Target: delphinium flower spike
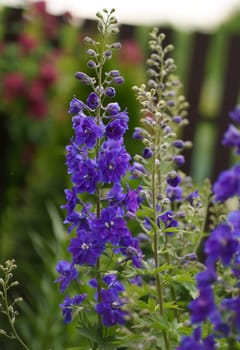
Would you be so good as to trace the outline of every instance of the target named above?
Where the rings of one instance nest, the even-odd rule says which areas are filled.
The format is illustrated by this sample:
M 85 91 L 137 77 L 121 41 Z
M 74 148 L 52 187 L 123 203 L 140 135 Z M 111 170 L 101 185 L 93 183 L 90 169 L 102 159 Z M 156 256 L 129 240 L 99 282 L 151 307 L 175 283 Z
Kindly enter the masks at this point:
M 173 73 L 176 68 L 173 59 L 168 57 L 173 48 L 172 44 L 164 46 L 165 34 L 158 34 L 158 29 L 154 28 L 150 35 L 150 57 L 147 61 L 148 68 L 147 72 L 149 77 L 147 84 L 134 88 L 137 98 L 141 104 L 143 116 L 141 120 L 143 127 L 136 127 L 133 137 L 137 140 L 141 140 L 144 145 L 143 153 L 134 157 L 135 161 L 132 168 L 132 178 L 140 178 L 142 199 L 141 209 L 138 213 L 139 222 L 144 233 L 148 237 L 147 242 L 151 242 L 151 246 L 146 248 L 149 253 L 145 256 L 149 258 L 145 263 L 145 268 L 151 276 L 152 281 L 155 285 L 155 295 L 151 286 L 147 299 L 153 299 L 155 303 L 154 315 L 149 309 L 149 315 L 145 314 L 145 325 L 140 321 L 138 326 L 147 329 L 153 333 L 152 346 L 158 341 L 161 349 L 172 349 L 175 339 L 172 330 L 171 322 L 180 322 L 180 315 L 178 301 L 183 304 L 179 296 L 181 289 L 175 281 L 194 281 L 193 265 L 197 258 L 194 249 L 198 239 L 199 231 L 193 232 L 193 226 L 200 223 L 202 225 L 203 210 L 198 191 L 193 189 L 191 179 L 179 170 L 185 161 L 183 154 L 184 149 L 191 146 L 190 142 L 182 140 L 180 130 L 188 122 L 186 118 L 186 110 L 188 105 L 184 97 L 181 93 L 181 84 Z M 164 324 L 156 339 L 156 333 L 152 330 L 159 321 Z M 150 349 L 151 344 L 146 342 L 146 349 Z M 169 311 L 169 302 L 174 311 Z M 151 309 L 147 302 L 145 307 Z
M 189 304 L 189 308 L 191 312 L 191 321 L 192 325 L 196 325 L 196 329 L 208 329 L 209 337 L 202 340 L 200 335 L 197 340 L 194 335 L 183 338 L 178 350 L 187 350 L 192 342 L 196 340 L 196 347 L 202 350 L 207 349 L 212 350 L 216 349 L 220 346 L 230 350 L 238 348 L 240 333 L 240 300 L 239 296 L 240 258 L 240 244 L 239 240 L 240 226 L 240 211 L 238 207 L 238 210 L 234 210 L 229 213 L 224 221 L 220 222 L 211 233 L 205 242 L 204 251 L 206 257 L 205 262 L 205 269 L 196 275 L 196 282 L 199 292 L 198 297 Z M 240 189 L 239 163 L 228 170 L 222 172 L 213 186 L 214 202 L 223 202 L 232 197 L 236 197 L 239 203 Z M 239 132 L 237 127 L 230 125 L 223 138 L 223 143 L 228 146 L 237 147 L 237 154 L 239 154 L 237 137 L 233 137 L 232 132 L 237 136 Z M 237 123 L 240 123 L 238 106 L 234 111 L 230 113 L 230 118 Z M 211 344 L 206 347 L 205 343 L 206 339 L 211 339 Z
M 105 63 L 112 57 L 112 51 L 119 49 L 121 45 L 117 42 L 111 42 L 112 35 L 118 33 L 117 21 L 113 14 L 115 10 L 103 10 L 103 13 L 98 13 L 98 29 L 100 33 L 99 42 L 87 36 L 85 40 L 90 47 L 86 52 L 90 58 L 87 64 L 92 74 L 77 72 L 74 76 L 90 90 L 86 101 L 82 101 L 75 96 L 70 103 L 70 113 L 74 114 L 72 121 L 74 132 L 71 142 L 67 147 L 66 163 L 71 177 L 72 187 L 66 191 L 67 204 L 63 206 L 67 212 L 65 223 L 70 224 L 69 231 L 71 238 L 68 251 L 71 255 L 71 261 L 60 261 L 56 267 L 61 276 L 56 281 L 60 283 L 61 292 L 69 291 L 73 281 L 77 281 L 78 294 L 71 297 L 67 295 L 61 307 L 63 311 L 65 322 L 71 322 L 73 309 L 79 307 L 81 314 L 87 315 L 89 322 L 102 339 L 106 333 L 102 328 L 124 323 L 126 313 L 122 308 L 123 302 L 121 296 L 125 286 L 119 280 L 124 266 L 130 262 L 136 266 L 140 267 L 142 254 L 137 239 L 133 237 L 127 226 L 126 219 L 129 211 L 134 215 L 139 205 L 139 198 L 136 191 L 122 185 L 122 179 L 130 168 L 130 156 L 124 146 L 123 136 L 128 127 L 128 115 L 126 110 L 121 110 L 119 104 L 113 100 L 116 93 L 115 87 L 124 81 L 118 70 L 105 71 Z

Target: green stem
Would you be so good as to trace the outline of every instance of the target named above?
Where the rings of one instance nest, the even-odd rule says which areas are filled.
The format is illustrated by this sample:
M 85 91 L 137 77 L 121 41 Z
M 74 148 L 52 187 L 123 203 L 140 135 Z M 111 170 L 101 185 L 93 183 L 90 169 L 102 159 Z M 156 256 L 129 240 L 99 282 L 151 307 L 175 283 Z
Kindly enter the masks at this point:
M 11 327 L 12 331 L 14 335 L 14 336 L 17 340 L 22 346 L 25 350 L 30 350 L 18 334 L 16 330 L 14 325 L 14 321 L 11 316 L 10 314 L 8 301 L 8 297 L 7 292 L 6 285 L 3 285 L 3 298 L 5 305 L 7 317 Z
M 153 202 L 152 202 L 154 213 L 154 241 L 153 243 L 155 268 L 158 269 L 159 265 L 158 244 L 158 240 L 157 219 L 157 215 L 156 211 L 157 199 L 156 177 L 157 176 L 156 167 L 156 152 L 159 139 L 158 132 L 159 134 L 158 128 L 157 126 L 157 132 L 155 136 L 155 149 L 153 153 L 153 161 L 152 182 L 152 198 Z M 158 300 L 160 311 L 161 316 L 165 315 L 164 314 L 163 288 L 160 273 L 158 272 L 157 271 L 155 275 L 156 279 L 156 280 Z M 166 350 L 169 350 L 169 343 L 167 334 L 165 330 L 163 330 L 163 336 Z

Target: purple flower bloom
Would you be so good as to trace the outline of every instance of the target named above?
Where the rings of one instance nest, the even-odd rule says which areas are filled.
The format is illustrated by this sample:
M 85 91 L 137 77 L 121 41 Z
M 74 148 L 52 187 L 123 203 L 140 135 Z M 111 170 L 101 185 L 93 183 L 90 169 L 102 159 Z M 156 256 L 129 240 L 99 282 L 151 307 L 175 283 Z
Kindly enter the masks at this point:
M 131 175 L 132 173 L 131 179 L 136 179 L 142 176 L 147 173 L 146 169 L 144 167 L 141 163 L 135 162 L 134 161 L 131 171 Z
M 74 117 L 73 118 L 73 124 L 75 131 L 76 134 L 75 139 L 76 144 L 80 146 L 84 145 L 84 143 L 87 148 L 91 148 L 95 145 L 97 138 L 101 137 L 103 134 L 101 127 L 97 126 L 93 118 L 84 116 L 85 115 L 78 115 Z
M 192 206 L 195 198 L 196 201 L 196 199 L 200 200 L 199 192 L 200 191 L 196 190 L 192 192 L 186 197 L 186 199 Z
M 143 155 L 143 158 L 147 159 L 151 158 L 153 153 L 152 152 L 151 148 L 147 147 L 143 150 L 142 157 Z
M 131 212 L 134 213 L 136 213 L 137 209 L 138 209 L 141 202 L 141 200 L 139 196 L 139 190 L 133 189 L 132 191 L 128 186 L 128 190 L 127 193 L 125 197 L 125 201 L 126 209 Z
M 120 241 L 119 244 L 121 253 L 127 257 L 127 259 L 131 259 L 134 266 L 138 268 L 139 268 L 142 266 L 142 262 L 143 254 L 139 247 L 139 243 L 138 239 L 131 237 L 131 235 L 130 234 L 126 234 Z
M 219 176 L 216 182 L 214 183 L 213 188 L 213 192 L 215 195 L 215 201 L 224 201 L 229 198 L 235 195 L 240 194 L 240 165 L 238 165 L 229 170 L 223 171 Z
M 173 187 L 177 187 L 181 182 L 181 178 L 175 171 L 171 171 L 173 172 L 168 173 L 167 181 L 168 185 L 169 185 Z
M 173 217 L 173 213 L 172 211 L 168 211 L 163 214 L 159 216 L 158 217 L 158 226 L 161 227 L 161 221 L 164 225 L 164 228 L 178 227 L 178 222 Z M 172 232 L 167 232 L 168 234 L 172 234 Z
M 89 108 L 94 110 L 95 109 L 99 106 L 100 101 L 98 95 L 96 94 L 97 93 L 91 92 L 88 97 L 87 100 L 87 105 Z
M 111 87 L 109 87 L 105 89 L 105 95 L 110 98 L 115 96 L 116 93 L 115 88 Z
M 56 271 L 62 275 L 55 280 L 55 282 L 60 282 L 60 291 L 63 293 L 66 289 L 72 280 L 77 278 L 78 276 L 78 272 L 72 263 L 62 260 L 60 261 L 59 261 L 56 267 Z
M 107 125 L 106 130 L 106 136 L 109 138 L 117 141 L 121 139 L 126 130 L 126 127 L 123 126 L 120 120 L 114 120 Z
M 215 350 L 216 348 L 216 344 L 214 340 L 213 336 L 209 336 L 203 339 L 201 339 L 201 331 L 200 327 L 197 327 L 194 331 L 192 336 L 185 336 L 183 337 L 180 345 L 176 350 Z
M 67 154 L 66 155 L 66 162 L 68 169 L 68 173 L 71 174 L 78 170 L 79 162 L 86 159 L 86 149 L 82 149 L 80 150 L 78 146 L 71 140 L 71 144 L 66 147 Z
M 105 148 L 106 144 L 106 141 L 104 145 L 103 143 L 102 151 L 100 153 L 98 162 L 101 175 L 101 179 L 104 183 L 119 182 L 121 178 L 121 177 L 125 175 L 129 167 L 129 162 L 131 158 L 124 148 L 121 147 L 117 148 L 109 149 Z
M 173 141 L 173 146 L 179 149 L 180 149 L 184 148 L 185 144 L 184 141 L 183 141 L 179 139 L 180 140 L 177 140 Z
M 92 78 L 89 77 L 86 73 L 80 72 L 76 72 L 75 75 L 76 79 L 80 80 L 83 84 L 88 85 L 91 83 L 92 79 Z
M 173 160 L 177 166 L 183 166 L 181 165 L 185 164 L 185 159 L 183 155 L 176 155 L 173 159 Z
M 204 288 L 210 286 L 214 281 L 215 283 L 217 276 L 216 278 L 216 273 L 214 269 L 215 268 L 209 267 L 205 270 L 200 272 L 196 275 L 197 286 L 199 289 Z
M 102 321 L 104 326 L 108 327 L 117 324 L 123 325 L 125 322 L 125 317 L 127 313 L 127 312 L 122 310 L 121 307 L 123 304 L 118 295 L 118 289 L 113 287 L 107 290 L 102 289 L 101 292 L 101 299 L 102 301 L 96 305 L 96 312 L 102 316 Z
M 221 306 L 226 310 L 230 311 L 230 317 L 228 317 L 228 324 L 232 326 L 231 328 L 236 330 L 239 335 L 240 325 L 240 297 L 237 297 L 233 298 L 223 299 Z
M 67 211 L 67 215 L 71 215 L 76 205 L 80 202 L 77 195 L 76 187 L 73 187 L 72 190 L 67 189 L 64 191 L 66 196 L 67 202 L 66 204 L 61 206 L 62 209 L 66 209 Z
M 215 304 L 214 299 L 213 292 L 211 287 L 206 287 L 202 289 L 200 289 L 200 293 L 198 297 L 191 302 L 190 301 L 189 308 L 191 311 L 191 322 L 194 323 L 199 323 L 205 321 L 210 314 L 215 310 Z
M 143 129 L 138 127 L 135 127 L 135 130 L 133 134 L 133 138 L 138 140 L 142 140 L 144 138 L 143 133 Z
M 100 255 L 104 251 L 105 247 L 104 243 L 101 239 L 100 235 L 93 232 L 87 232 L 80 229 L 77 233 L 77 238 L 72 238 L 69 246 L 68 251 L 72 253 L 73 257 L 73 262 L 80 265 L 87 264 L 91 266 L 95 266 Z
M 112 102 L 114 103 L 109 103 L 106 107 L 106 111 L 108 115 L 113 116 L 119 114 L 121 109 L 120 108 L 119 104 L 116 102 Z
M 81 294 L 83 295 L 78 295 L 72 298 L 71 298 L 68 296 L 65 297 L 63 304 L 60 304 L 61 310 L 62 308 L 62 312 L 64 319 L 64 323 L 70 323 L 72 320 L 72 310 L 75 304 L 76 305 L 81 305 L 84 300 L 86 299 L 87 295 L 88 294 Z
M 240 106 L 237 106 L 233 111 L 229 113 L 230 118 L 234 121 L 238 123 L 240 123 Z
M 167 197 L 173 202 L 173 201 L 177 201 L 182 199 L 182 190 L 179 186 L 173 187 L 172 186 L 168 186 L 166 190 Z
M 219 259 L 221 259 L 224 265 L 229 265 L 234 255 L 238 251 L 239 244 L 238 240 L 234 238 L 231 228 L 228 224 L 224 223 L 219 225 L 218 225 L 216 229 L 212 232 L 210 236 L 207 240 L 205 244 L 204 252 L 207 254 L 207 258 L 206 263 L 212 265 Z
M 69 113 L 76 114 L 83 110 L 83 109 L 87 107 L 86 106 L 83 102 L 75 97 L 71 100 L 70 105 Z
M 224 137 L 222 141 L 223 144 L 231 147 L 234 146 L 240 146 L 240 131 L 233 125 L 231 123 L 227 131 L 225 132 Z
M 112 82 L 118 85 L 120 85 L 124 83 L 124 78 L 121 76 L 117 77 L 114 77 L 112 80 Z
M 182 119 L 182 117 L 180 116 L 173 116 L 172 121 L 173 119 L 173 123 L 174 122 L 177 124 L 181 123 Z
M 102 209 L 101 216 L 102 217 L 92 220 L 91 225 L 92 228 L 103 240 L 111 242 L 114 244 L 117 244 L 122 236 L 125 234 L 126 230 L 126 223 L 123 219 L 122 217 L 117 217 L 117 214 L 115 209 L 111 207 L 109 208 Z
M 236 210 L 238 211 L 233 211 L 228 214 L 227 219 L 229 223 L 233 226 L 233 233 L 235 238 L 239 238 L 240 236 L 240 210 Z
M 87 159 L 83 162 L 79 163 L 78 169 L 72 176 L 72 182 L 76 184 L 76 188 L 78 193 L 86 192 L 90 193 L 94 193 L 96 189 L 96 185 L 98 180 L 99 180 L 99 175 L 98 170 L 94 161 L 89 159 Z

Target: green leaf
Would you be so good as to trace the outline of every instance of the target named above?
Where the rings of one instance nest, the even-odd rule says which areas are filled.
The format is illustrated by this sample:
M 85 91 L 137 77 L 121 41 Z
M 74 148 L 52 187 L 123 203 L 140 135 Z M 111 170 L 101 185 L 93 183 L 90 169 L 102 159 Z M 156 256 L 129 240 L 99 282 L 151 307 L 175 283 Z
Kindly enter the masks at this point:
M 158 267 L 158 268 L 153 270 L 153 273 L 163 272 L 164 271 L 172 269 L 174 266 L 170 264 L 164 264 Z

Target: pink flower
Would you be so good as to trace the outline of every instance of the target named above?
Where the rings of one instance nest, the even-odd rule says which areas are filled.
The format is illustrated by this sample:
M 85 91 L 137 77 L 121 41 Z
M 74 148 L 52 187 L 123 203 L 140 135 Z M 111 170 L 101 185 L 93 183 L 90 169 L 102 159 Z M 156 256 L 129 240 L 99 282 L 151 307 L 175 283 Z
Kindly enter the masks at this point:
M 39 77 L 44 86 L 44 87 L 48 87 L 56 81 L 57 77 L 57 71 L 53 64 L 45 62 L 40 67 L 40 73 Z
M 18 41 L 22 50 L 25 55 L 32 53 L 37 46 L 37 44 L 38 44 L 36 39 L 26 34 L 21 34 L 18 39 Z
M 14 72 L 7 74 L 3 79 L 3 88 L 5 97 L 7 100 L 11 100 L 15 98 L 17 96 L 22 95 L 25 88 L 25 80 L 23 74 L 19 72 Z

